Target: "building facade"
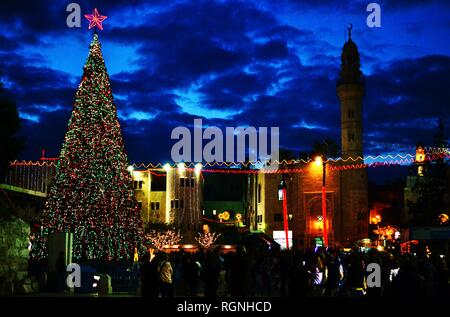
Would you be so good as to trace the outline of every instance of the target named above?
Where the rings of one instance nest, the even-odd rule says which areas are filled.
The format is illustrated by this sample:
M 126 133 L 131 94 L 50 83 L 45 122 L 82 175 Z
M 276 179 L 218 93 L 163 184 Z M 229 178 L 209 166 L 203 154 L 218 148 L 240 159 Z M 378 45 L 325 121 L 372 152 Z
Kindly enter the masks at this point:
M 129 169 L 133 177 L 135 196 L 141 211 L 142 222 L 158 222 L 175 225 L 183 231 L 199 231 L 203 206 L 203 197 L 202 193 L 203 179 L 200 170 L 185 168 L 180 164 L 178 168 L 168 167 L 161 169 Z M 16 198 L 12 203 L 16 209 L 25 209 L 22 213 L 27 212 L 31 215 L 24 218 L 38 218 L 56 169 L 54 162 L 39 161 L 31 162 L 13 163 L 5 179 L 0 183 L 0 189 L 7 191 L 9 197 L 16 197 L 21 194 L 20 204 Z M 26 204 L 21 202 L 32 199 L 32 204 Z
M 176 168 L 166 166 L 164 169 L 147 169 L 139 170 L 134 168 L 131 172 L 134 180 L 135 196 L 141 211 L 141 216 L 144 223 L 148 222 L 152 223 L 159 222 L 169 224 L 173 224 L 182 230 L 185 234 L 189 235 L 200 230 L 201 218 L 203 208 L 202 181 L 201 171 L 196 169 L 188 169 L 180 165 Z
M 357 241 L 368 237 L 368 181 L 366 168 L 355 168 L 363 162 L 363 112 L 364 80 L 360 67 L 359 51 L 349 32 L 349 39 L 344 45 L 341 57 L 341 67 L 337 85 L 337 95 L 340 101 L 341 117 L 341 155 L 343 160 L 335 162 L 327 161 L 325 171 L 325 185 L 326 217 L 323 217 L 322 202 L 322 190 L 324 175 L 323 165 L 313 162 L 306 164 L 298 164 L 295 168 L 301 169 L 302 173 L 267 173 L 263 170 L 258 173 L 250 175 L 248 179 L 248 193 L 247 220 L 250 230 L 261 231 L 269 235 L 274 235 L 284 230 L 283 201 L 278 198 L 278 187 L 283 179 L 286 186 L 288 228 L 292 235 L 293 244 L 295 248 L 305 248 L 314 247 L 323 243 L 324 237 L 324 219 L 328 235 L 328 246 L 347 246 Z

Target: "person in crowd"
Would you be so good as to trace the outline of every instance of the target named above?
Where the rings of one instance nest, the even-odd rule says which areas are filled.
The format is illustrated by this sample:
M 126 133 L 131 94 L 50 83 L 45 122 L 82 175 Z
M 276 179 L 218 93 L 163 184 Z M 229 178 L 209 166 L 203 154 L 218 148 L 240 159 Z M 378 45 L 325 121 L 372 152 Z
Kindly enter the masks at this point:
M 378 297 L 382 296 L 383 288 L 382 277 L 383 279 L 383 269 L 384 265 L 381 258 L 379 257 L 378 252 L 374 249 L 368 251 L 367 258 L 367 263 L 371 263 L 378 264 L 378 265 L 380 269 L 380 275 L 379 277 L 375 277 L 375 282 L 379 282 L 379 286 L 367 287 L 367 296 L 372 297 Z M 366 273 L 365 279 L 372 278 L 368 275 L 372 274 L 372 271 L 366 269 L 365 275 Z
M 201 273 L 201 265 L 198 260 L 196 260 L 194 256 L 193 256 L 189 254 L 186 257 L 186 270 L 185 272 L 186 276 L 186 280 L 188 287 L 188 296 L 193 297 L 197 296 L 198 288 L 198 284 L 200 279 Z
M 440 257 L 436 259 L 436 272 L 437 276 L 436 281 L 436 292 L 437 296 L 450 297 L 449 280 L 449 272 L 447 262 L 444 257 L 438 256 Z
M 205 264 L 205 297 L 217 297 L 217 293 L 222 263 L 219 255 L 219 251 L 220 247 L 216 247 L 213 251 L 208 251 L 206 255 Z
M 428 255 L 422 255 L 419 260 L 419 271 L 418 269 L 419 274 L 423 276 L 426 295 L 427 296 L 429 297 L 434 295 L 435 293 L 436 277 L 437 273 L 435 267 L 431 261 Z
M 408 256 L 408 255 L 403 258 L 403 262 L 397 275 L 393 278 L 390 289 L 390 294 L 388 294 L 392 296 L 407 297 L 422 297 L 426 296 L 426 287 L 424 277 L 418 273 L 418 265 L 416 257 Z
M 307 268 L 306 259 L 304 255 L 297 252 L 294 254 L 293 267 L 293 271 L 292 273 L 289 292 L 290 296 L 297 297 L 306 297 L 311 291 L 312 277 L 310 273 L 308 272 Z
M 326 261 L 325 268 L 326 266 L 325 290 L 324 295 L 327 297 L 336 297 L 338 294 L 340 284 L 341 280 L 341 273 L 339 263 L 332 254 L 328 253 L 326 255 Z
M 289 290 L 290 276 L 292 275 L 293 267 L 292 257 L 289 251 L 285 251 L 281 253 L 280 262 L 280 294 L 283 298 L 289 295 Z
M 183 251 L 179 252 L 175 252 L 171 253 L 171 263 L 173 271 L 172 278 L 172 283 L 175 296 L 186 296 L 187 294 L 186 289 L 183 278 L 183 258 L 185 257 L 185 253 L 186 252 Z
M 65 289 L 66 285 L 66 266 L 64 256 L 64 252 L 60 252 L 58 258 L 57 257 L 55 268 L 56 268 L 58 283 L 58 291 L 62 293 Z
M 273 263 L 271 257 L 267 256 L 261 255 L 260 261 L 257 262 L 260 263 L 259 267 L 259 271 L 261 286 L 260 295 L 270 297 L 272 294 L 272 277 Z
M 150 268 L 151 264 L 150 259 L 150 253 L 148 252 L 147 251 L 141 259 L 142 262 L 141 267 L 141 296 L 144 297 L 150 297 L 149 294 L 149 290 L 152 284 L 150 278 Z
M 313 254 L 312 261 L 310 266 L 309 271 L 312 277 L 312 289 L 310 293 L 311 297 L 320 297 L 324 295 L 324 286 L 326 282 L 327 270 L 326 266 L 320 254 Z
M 164 253 L 162 253 L 161 259 L 158 264 L 158 275 L 160 284 L 161 296 L 164 298 L 174 297 L 174 290 L 172 276 L 173 278 L 173 269 L 169 259 L 168 255 Z
M 351 256 L 349 265 L 348 266 L 346 285 L 345 285 L 347 296 L 354 297 L 360 297 L 365 295 L 365 267 L 362 255 L 359 253 L 353 253 Z
M 173 253 L 170 261 L 167 253 L 159 252 L 151 262 L 147 253 L 143 258 L 141 277 L 142 278 L 142 297 L 174 297 L 174 274 L 179 270 L 182 291 L 177 290 L 176 295 L 194 297 L 202 294 L 207 297 L 227 296 L 236 297 L 266 296 L 321 297 L 336 297 L 345 296 L 349 297 L 412 296 L 449 296 L 449 273 L 445 256 L 437 255 L 432 257 L 428 254 L 418 257 L 411 254 L 399 254 L 388 252 L 379 252 L 374 249 L 366 253 L 355 250 L 349 253 L 331 250 L 289 251 L 253 249 L 248 250 L 240 244 L 235 253 L 230 252 L 221 256 L 219 246 L 213 250 L 196 254 L 181 252 L 177 254 Z M 371 286 L 373 280 L 372 271 L 366 269 L 369 263 L 379 264 L 381 276 L 376 280 L 381 282 L 381 287 Z M 225 274 L 223 285 L 219 285 L 221 271 Z M 201 281 L 204 281 L 204 292 L 202 292 Z M 61 273 L 64 267 L 59 264 Z M 57 265 L 63 261 L 58 259 Z
M 247 296 L 248 292 L 248 288 L 249 284 L 248 281 L 250 273 L 250 264 L 248 260 L 247 252 L 245 246 L 238 246 L 237 250 L 231 260 L 230 267 L 229 283 L 230 287 L 230 293 L 232 297 L 242 297 Z
M 141 281 L 142 289 L 141 293 L 143 297 L 155 298 L 159 297 L 160 290 L 160 286 L 158 269 L 158 265 L 161 259 L 161 253 L 157 252 L 152 260 L 149 252 L 144 256 L 143 260 Z

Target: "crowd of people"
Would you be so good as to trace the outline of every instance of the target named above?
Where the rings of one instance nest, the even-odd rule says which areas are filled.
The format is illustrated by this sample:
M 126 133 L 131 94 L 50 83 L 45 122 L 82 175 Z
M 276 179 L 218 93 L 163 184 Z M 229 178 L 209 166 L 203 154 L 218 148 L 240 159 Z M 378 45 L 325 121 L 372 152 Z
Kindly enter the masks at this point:
M 249 251 L 243 246 L 239 246 L 236 251 L 223 254 L 219 248 L 205 252 L 191 253 L 186 252 L 158 253 L 150 260 L 149 254 L 143 259 L 141 269 L 141 291 L 143 297 L 170 297 L 174 296 L 191 297 L 203 296 L 208 297 L 278 297 L 350 297 L 373 296 L 449 296 L 449 273 L 446 258 L 441 255 L 392 254 L 387 252 L 379 252 L 375 249 L 365 253 L 356 251 L 346 252 L 329 250 L 304 252 L 298 251 L 263 251 L 258 249 Z M 379 270 L 367 266 L 374 262 Z M 371 272 L 380 276 L 370 276 Z

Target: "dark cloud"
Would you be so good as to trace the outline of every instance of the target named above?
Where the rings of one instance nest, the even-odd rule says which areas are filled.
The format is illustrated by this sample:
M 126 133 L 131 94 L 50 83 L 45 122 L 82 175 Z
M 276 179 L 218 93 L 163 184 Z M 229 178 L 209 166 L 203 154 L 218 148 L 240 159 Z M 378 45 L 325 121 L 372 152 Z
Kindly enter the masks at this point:
M 327 10 L 331 13 L 337 12 L 344 12 L 348 14 L 360 12 L 365 10 L 370 1 L 362 0 L 350 0 L 346 1 L 328 0 L 314 1 L 316 0 L 279 0 L 277 1 L 267 1 L 268 4 L 276 8 L 283 8 L 286 10 L 296 10 L 315 9 L 319 8 Z M 374 2 L 380 5 L 382 10 L 399 10 L 431 5 L 448 6 L 450 3 L 446 0 L 379 0 Z
M 261 59 L 262 60 L 267 60 L 282 59 L 287 57 L 288 53 L 288 49 L 286 45 L 286 42 L 278 40 L 273 40 L 257 48 L 255 53 L 256 57 Z

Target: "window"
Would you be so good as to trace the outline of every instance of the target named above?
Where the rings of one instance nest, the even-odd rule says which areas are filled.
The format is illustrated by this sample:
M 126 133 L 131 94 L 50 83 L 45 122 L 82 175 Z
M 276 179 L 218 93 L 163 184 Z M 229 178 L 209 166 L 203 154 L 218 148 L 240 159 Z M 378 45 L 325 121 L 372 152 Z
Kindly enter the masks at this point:
M 257 194 L 257 197 L 258 203 L 261 203 L 261 184 L 258 184 L 258 187 L 257 192 L 258 190 Z
M 278 213 L 274 214 L 274 220 L 275 222 L 279 222 L 283 221 L 283 217 L 282 213 Z
M 350 142 L 354 142 L 355 141 L 355 137 L 354 133 L 350 132 L 348 132 L 348 139 Z
M 358 233 L 365 233 L 366 232 L 366 228 L 364 227 L 358 227 Z
M 352 110 L 351 108 L 348 112 L 348 118 L 354 118 L 355 116 L 353 108 Z
M 361 221 L 362 220 L 366 220 L 367 218 L 366 219 L 366 214 L 363 212 L 359 213 L 357 215 L 357 220 Z
M 155 210 L 155 204 L 156 203 L 152 202 L 151 202 L 150 206 L 151 204 L 151 209 L 152 211 Z
M 157 177 L 152 177 L 150 189 L 152 192 L 157 191 L 166 191 L 166 180 L 167 180 L 166 176 L 159 176 Z
M 217 210 L 213 210 L 212 212 L 215 217 L 217 213 Z
M 135 181 L 133 182 L 133 186 L 135 190 L 140 189 L 142 189 L 143 181 L 141 180 L 139 181 Z
M 156 210 L 160 210 L 160 203 L 158 202 L 155 203 L 155 208 Z
M 142 201 L 138 201 L 138 206 L 139 210 L 142 210 Z
M 257 217 L 257 221 L 258 223 L 262 223 L 262 215 L 258 215 Z
M 174 209 L 174 200 L 171 200 L 171 209 Z
M 195 183 L 195 179 L 193 178 L 180 178 L 180 187 L 194 187 Z
M 178 209 L 179 207 L 179 201 L 177 198 L 174 203 L 175 205 L 175 207 L 173 208 Z

